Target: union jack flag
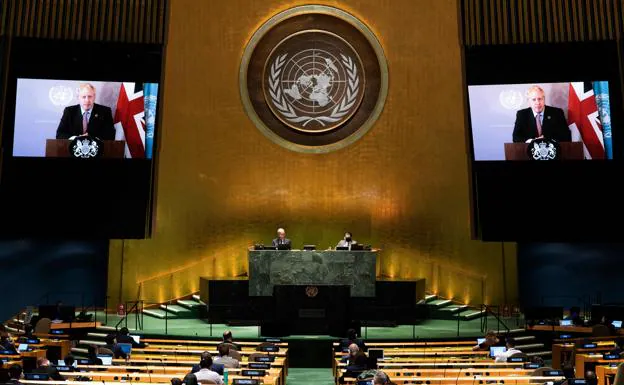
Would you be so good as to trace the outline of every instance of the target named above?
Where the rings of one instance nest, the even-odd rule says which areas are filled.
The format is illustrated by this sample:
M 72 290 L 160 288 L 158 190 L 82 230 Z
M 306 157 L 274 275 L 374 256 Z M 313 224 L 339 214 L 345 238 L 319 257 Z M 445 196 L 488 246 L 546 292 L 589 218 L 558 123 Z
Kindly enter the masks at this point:
M 143 83 L 130 83 L 126 82 L 121 85 L 114 120 L 115 128 L 117 132 L 123 132 L 123 138 L 126 142 L 125 158 L 145 158 L 145 113 L 143 87 Z

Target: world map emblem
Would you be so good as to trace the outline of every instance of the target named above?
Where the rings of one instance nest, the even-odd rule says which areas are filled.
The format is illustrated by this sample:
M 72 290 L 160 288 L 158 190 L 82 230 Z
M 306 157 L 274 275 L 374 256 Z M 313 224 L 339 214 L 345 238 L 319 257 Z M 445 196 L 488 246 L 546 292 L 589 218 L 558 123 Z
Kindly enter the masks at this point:
M 264 86 L 267 102 L 274 113 L 280 120 L 294 129 L 306 132 L 324 132 L 337 128 L 354 114 L 359 106 L 364 94 L 364 84 L 365 80 L 363 67 L 356 52 L 348 43 L 336 35 L 323 31 L 305 31 L 289 38 L 278 46 L 270 57 L 265 73 L 266 82 Z M 298 47 L 307 47 L 311 48 L 297 50 Z
M 239 76 L 241 99 L 246 112 L 257 128 L 271 141 L 293 151 L 312 153 L 325 153 L 349 146 L 361 138 L 373 127 L 383 110 L 387 94 L 388 82 L 388 70 L 383 48 L 371 30 L 361 21 L 352 15 L 337 8 L 318 5 L 308 5 L 287 9 L 267 20 L 253 35 L 248 43 L 242 58 Z

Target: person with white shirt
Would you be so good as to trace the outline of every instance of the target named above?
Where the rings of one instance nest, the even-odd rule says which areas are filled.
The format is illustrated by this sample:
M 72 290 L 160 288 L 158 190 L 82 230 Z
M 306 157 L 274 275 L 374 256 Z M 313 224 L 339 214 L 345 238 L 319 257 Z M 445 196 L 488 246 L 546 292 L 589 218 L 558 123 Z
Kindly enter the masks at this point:
M 532 86 L 527 92 L 528 108 L 517 111 L 512 137 L 513 142 L 529 142 L 535 139 L 553 139 L 560 142 L 571 142 L 571 132 L 568 127 L 566 118 L 562 109 L 555 107 L 545 105 L 545 94 L 543 89 L 538 86 Z
M 198 383 L 200 383 L 205 380 L 212 381 L 219 385 L 223 384 L 223 380 L 219 374 L 209 369 L 213 363 L 212 358 L 207 358 L 200 361 L 200 370 L 194 373 L 197 379 Z
M 506 341 L 506 351 L 498 354 L 495 357 L 495 362 L 507 362 L 507 359 L 515 354 L 522 353 L 521 351 L 515 348 L 515 341 L 511 338 L 507 338 Z

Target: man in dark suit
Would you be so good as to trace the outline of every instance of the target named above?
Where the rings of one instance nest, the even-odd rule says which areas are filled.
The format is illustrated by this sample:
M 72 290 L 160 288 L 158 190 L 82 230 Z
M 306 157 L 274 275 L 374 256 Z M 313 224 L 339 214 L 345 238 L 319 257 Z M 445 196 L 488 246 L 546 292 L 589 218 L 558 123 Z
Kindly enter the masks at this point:
M 527 95 L 530 107 L 518 111 L 516 117 L 513 134 L 513 142 L 526 142 L 530 140 L 539 138 L 552 139 L 562 142 L 567 142 L 571 141 L 571 133 L 568 127 L 563 110 L 558 108 L 545 105 L 545 95 L 543 89 L 538 86 L 533 86 L 528 90 Z
M 96 137 L 102 140 L 114 140 L 115 134 L 112 112 L 110 108 L 95 103 L 96 90 L 93 85 L 86 83 L 79 86 L 79 100 L 80 104 L 72 106 L 66 107 L 58 127 L 56 135 L 56 139 L 69 139 L 70 137 L 88 135 Z
M 285 235 L 285 231 L 283 228 L 279 228 L 277 231 L 278 238 L 273 239 L 272 244 L 274 247 L 278 247 L 280 245 L 284 245 L 289 248 L 291 247 L 291 243 L 290 239 L 287 239 Z

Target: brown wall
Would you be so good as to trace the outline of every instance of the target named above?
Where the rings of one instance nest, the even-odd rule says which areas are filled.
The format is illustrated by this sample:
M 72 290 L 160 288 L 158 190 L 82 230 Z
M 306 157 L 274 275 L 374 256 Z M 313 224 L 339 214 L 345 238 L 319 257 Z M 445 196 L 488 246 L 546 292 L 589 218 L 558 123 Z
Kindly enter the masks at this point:
M 300 154 L 284 149 L 267 140 L 246 116 L 239 97 L 238 74 L 241 55 L 254 30 L 275 13 L 307 1 L 247 0 L 212 1 L 178 0 L 171 1 L 167 44 L 154 233 L 151 240 L 112 241 L 109 269 L 109 294 L 113 302 L 119 298 L 134 300 L 141 289 L 142 299 L 159 302 L 199 290 L 199 276 L 236 276 L 247 272 L 246 249 L 255 242 L 269 242 L 278 226 L 285 226 L 296 247 L 308 242 L 322 248 L 335 244 L 348 228 L 357 240 L 381 247 L 379 274 L 404 278 L 427 277 L 429 290 L 475 304 L 503 302 L 502 244 L 486 244 L 470 240 L 470 209 L 468 159 L 466 152 L 461 58 L 459 34 L 459 7 L 456 0 L 359 0 L 314 2 L 343 8 L 368 24 L 380 40 L 388 59 L 390 85 L 387 102 L 381 117 L 367 135 L 346 149 L 325 155 Z M 515 244 L 505 245 L 508 303 L 517 297 Z

